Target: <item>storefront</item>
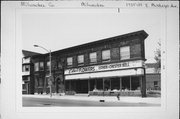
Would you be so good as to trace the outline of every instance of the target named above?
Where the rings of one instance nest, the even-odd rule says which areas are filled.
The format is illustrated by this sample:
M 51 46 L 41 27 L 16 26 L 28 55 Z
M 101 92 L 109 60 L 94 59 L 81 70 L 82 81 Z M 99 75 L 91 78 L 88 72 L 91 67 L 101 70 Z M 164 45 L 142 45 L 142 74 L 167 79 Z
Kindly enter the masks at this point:
M 88 93 L 91 91 L 97 91 L 95 90 L 104 91 L 122 91 L 129 90 L 131 91 L 136 90 L 143 91 L 142 86 L 144 78 L 144 61 L 142 60 L 139 60 L 135 61 L 128 61 L 124 62 L 107 64 L 101 65 L 96 65 L 85 67 L 66 69 L 65 72 L 65 80 L 66 90 L 70 91 L 74 91 L 77 93 Z

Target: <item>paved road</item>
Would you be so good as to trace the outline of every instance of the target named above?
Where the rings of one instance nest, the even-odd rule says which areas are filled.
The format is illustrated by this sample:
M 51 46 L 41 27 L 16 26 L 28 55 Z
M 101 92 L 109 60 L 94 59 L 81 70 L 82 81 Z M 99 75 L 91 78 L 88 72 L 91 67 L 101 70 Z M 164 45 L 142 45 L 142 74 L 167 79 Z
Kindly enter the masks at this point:
M 129 107 L 127 106 L 131 107 L 135 107 L 140 106 L 140 107 L 153 106 L 160 106 L 160 104 L 155 104 L 139 103 L 129 103 L 120 101 L 118 102 L 108 102 L 104 101 L 106 102 L 92 101 L 79 100 L 63 99 L 57 99 L 41 98 L 24 97 L 23 98 L 23 106 L 26 107 L 44 107 L 57 106 L 62 107 L 60 106 L 65 107 L 75 107 L 79 106 L 84 107 L 84 106 L 88 107 L 92 106 L 97 107 L 118 107 L 122 106 Z

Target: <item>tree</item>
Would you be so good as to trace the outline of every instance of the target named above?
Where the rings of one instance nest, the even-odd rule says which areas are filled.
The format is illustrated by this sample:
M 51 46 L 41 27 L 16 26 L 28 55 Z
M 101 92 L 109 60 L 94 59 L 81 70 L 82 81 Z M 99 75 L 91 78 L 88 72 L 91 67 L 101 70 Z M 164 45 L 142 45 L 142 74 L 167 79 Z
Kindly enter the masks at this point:
M 157 49 L 156 47 L 155 55 L 154 59 L 156 60 L 156 64 L 155 69 L 156 67 L 156 72 L 160 73 L 161 65 L 161 44 L 159 40 L 158 45 Z

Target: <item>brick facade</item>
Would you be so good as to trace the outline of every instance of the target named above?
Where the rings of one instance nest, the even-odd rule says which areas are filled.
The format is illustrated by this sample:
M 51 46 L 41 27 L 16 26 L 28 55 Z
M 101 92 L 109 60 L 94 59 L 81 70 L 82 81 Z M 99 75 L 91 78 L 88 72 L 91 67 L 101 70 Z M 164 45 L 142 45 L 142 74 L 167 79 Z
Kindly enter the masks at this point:
M 70 81 L 66 81 L 68 82 L 68 86 L 65 85 L 66 80 L 64 72 L 65 70 L 70 69 L 83 67 L 92 66 L 104 65 L 108 64 L 125 62 L 138 61 L 145 61 L 144 41 L 145 39 L 148 35 L 145 31 L 141 30 L 143 31 L 139 31 L 127 34 L 101 40 L 81 45 L 64 49 L 57 51 L 51 53 L 52 57 L 52 65 L 51 63 L 52 68 L 53 82 L 54 92 L 59 92 L 63 88 L 61 87 L 65 88 L 62 90 L 66 91 L 67 87 L 71 87 L 74 85 L 79 86 L 78 81 L 75 81 L 72 86 Z M 44 70 L 40 71 L 34 71 L 34 81 L 31 82 L 34 86 L 34 93 L 40 93 L 47 92 L 48 94 L 48 89 L 46 85 L 47 84 L 46 80 L 48 75 L 49 75 L 49 70 L 47 70 L 47 61 L 49 61 L 49 54 L 46 54 L 42 55 L 36 55 L 32 57 L 32 62 L 33 64 L 38 62 L 44 62 Z M 130 58 L 121 60 L 120 53 L 120 48 L 124 46 L 129 46 L 130 50 Z M 110 50 L 110 61 L 106 62 L 102 62 L 102 51 L 104 50 Z M 97 52 L 97 62 L 95 63 L 90 63 L 89 54 L 93 52 Z M 83 65 L 79 66 L 77 60 L 77 56 L 80 55 L 84 55 L 84 61 Z M 73 59 L 73 65 L 71 66 L 67 66 L 67 57 L 72 57 Z M 143 95 L 145 96 L 145 92 L 146 86 L 144 81 L 142 81 L 142 86 L 140 86 Z M 141 74 L 143 75 L 139 75 L 142 80 L 145 80 L 145 74 Z M 83 80 L 85 81 L 81 81 L 82 85 L 84 85 L 89 80 Z M 143 71 L 143 66 L 141 67 L 133 68 L 131 69 L 137 70 L 137 68 L 142 69 Z M 87 87 L 82 86 L 81 89 L 83 89 L 87 90 Z M 94 83 L 91 79 L 91 83 L 93 83 L 94 85 Z M 113 78 L 112 76 L 108 78 Z M 103 80 L 104 82 L 104 77 Z M 60 80 L 62 81 L 57 81 Z M 94 86 L 89 86 L 92 87 Z

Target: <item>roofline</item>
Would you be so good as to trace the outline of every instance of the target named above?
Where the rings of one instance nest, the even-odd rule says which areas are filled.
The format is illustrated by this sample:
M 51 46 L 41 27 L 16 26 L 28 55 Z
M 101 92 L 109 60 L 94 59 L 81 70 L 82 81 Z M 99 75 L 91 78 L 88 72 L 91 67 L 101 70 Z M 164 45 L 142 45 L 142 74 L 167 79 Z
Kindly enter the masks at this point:
M 121 38 L 122 39 L 132 36 L 136 35 L 140 35 L 143 36 L 143 40 L 147 38 L 148 36 L 148 34 L 143 30 L 139 30 L 139 31 L 128 33 L 121 35 L 116 36 L 103 39 L 96 41 L 91 42 L 79 45 L 70 47 L 68 48 L 66 48 L 59 50 L 51 52 L 54 54 L 54 53 L 65 52 L 70 50 L 74 50 L 78 48 L 81 48 L 94 45 L 97 44 L 99 44 L 107 42 L 111 42 L 115 40 L 117 40 L 117 38 Z M 43 56 L 43 55 L 47 55 L 50 53 L 47 53 L 43 54 L 39 54 Z M 37 56 L 39 55 L 35 55 L 33 56 Z
M 148 36 L 148 34 L 143 30 L 138 31 L 129 33 L 128 33 L 121 35 L 116 36 L 103 39 L 96 41 L 91 42 L 79 45 L 70 47 L 69 48 L 65 48 L 60 50 L 55 51 L 52 53 L 62 52 L 66 52 L 66 51 L 75 49 L 89 46 L 97 44 L 100 44 L 106 42 L 111 42 L 116 39 L 119 38 L 124 38 L 132 36 L 141 34 L 143 36 L 143 40 L 147 38 Z M 46 54 L 48 54 L 47 52 Z
M 22 50 L 22 52 L 26 52 L 33 53 L 33 55 L 24 56 L 23 58 L 31 57 L 37 55 L 41 55 L 41 53 L 39 53 L 27 50 Z

